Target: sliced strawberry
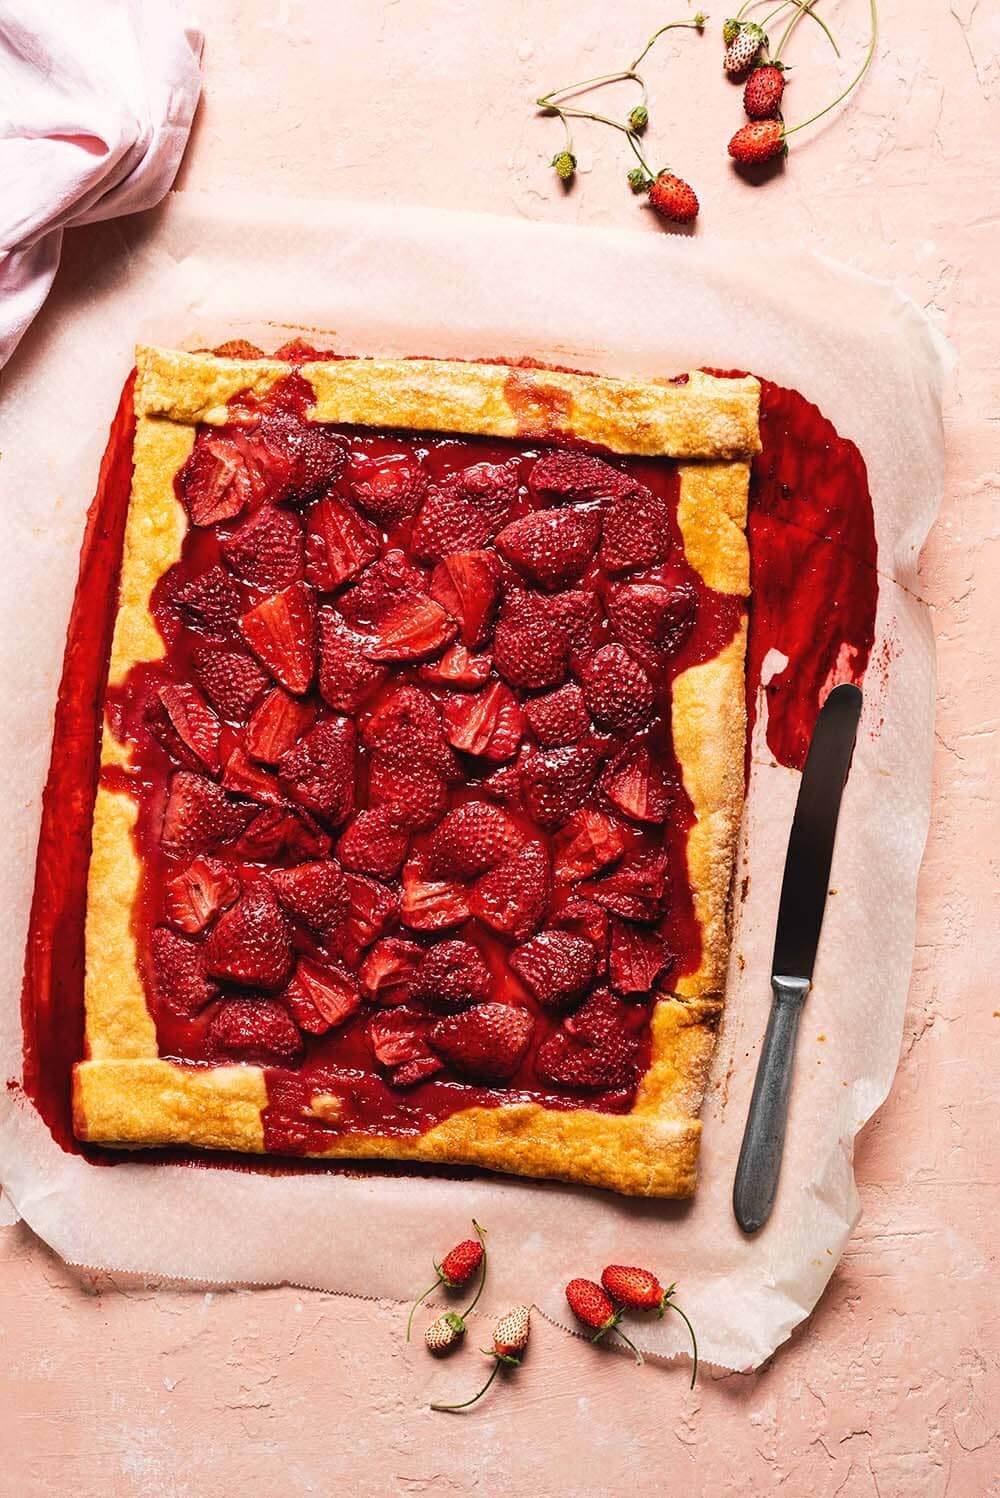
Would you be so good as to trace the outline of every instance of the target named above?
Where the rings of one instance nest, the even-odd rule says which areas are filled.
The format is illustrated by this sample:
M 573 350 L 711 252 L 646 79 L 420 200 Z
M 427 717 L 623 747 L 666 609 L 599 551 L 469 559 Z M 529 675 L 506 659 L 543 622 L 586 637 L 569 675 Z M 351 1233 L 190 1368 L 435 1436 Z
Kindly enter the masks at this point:
M 412 984 L 411 997 L 428 1005 L 434 1009 L 448 1012 L 486 1001 L 490 993 L 490 972 L 479 950 L 469 942 L 451 938 L 437 943 L 423 954 Z
M 399 872 L 407 853 L 408 839 L 394 824 L 383 806 L 377 806 L 359 812 L 342 835 L 338 847 L 338 855 L 344 867 L 384 879 L 389 879 Z
M 495 805 L 478 801 L 469 801 L 450 810 L 434 831 L 428 846 L 427 868 L 432 877 L 467 879 L 475 878 L 500 864 L 520 846 L 523 840 L 516 825 L 505 811 Z
M 370 1000 L 382 1006 L 394 1006 L 408 1002 L 417 966 L 424 954 L 424 949 L 415 943 L 399 938 L 389 937 L 377 941 L 364 960 L 358 974 Z
M 303 541 L 301 525 L 297 518 L 286 511 L 264 506 L 222 542 L 221 549 L 226 562 L 233 573 L 256 589 L 269 591 L 283 588 L 303 578 Z
M 298 1028 L 283 1005 L 274 1000 L 250 999 L 232 999 L 219 1006 L 208 1027 L 207 1044 L 209 1055 L 216 1057 L 226 1056 L 267 1064 L 276 1060 L 290 1061 L 296 1058 L 302 1049 L 302 1038 Z
M 586 1090 L 603 1090 L 628 1085 L 635 1080 L 635 1060 L 638 1043 L 629 1009 L 605 990 L 599 990 L 592 995 L 575 1015 L 566 1021 L 563 1030 L 552 1035 L 541 1044 L 535 1059 L 536 1070 L 542 1081 L 554 1085 Z
M 581 808 L 553 838 L 554 874 L 557 881 L 568 882 L 590 877 L 602 868 L 615 862 L 622 856 L 626 846 L 624 833 L 620 825 L 604 813 L 588 808 Z
M 236 746 L 228 757 L 222 778 L 222 784 L 229 791 L 269 805 L 284 805 L 287 799 L 277 779 L 251 760 L 240 747 Z
M 610 926 L 609 970 L 612 984 L 616 991 L 625 994 L 647 994 L 658 977 L 674 959 L 664 939 L 657 931 L 645 929 L 619 919 L 612 919 Z
M 340 966 L 321 966 L 307 958 L 300 958 L 291 981 L 281 996 L 299 1027 L 312 1034 L 323 1034 L 341 1025 L 361 1008 L 361 996 L 356 981 Z
M 402 895 L 400 906 L 400 920 L 413 930 L 434 932 L 461 924 L 469 918 L 470 912 L 465 889 L 455 882 L 431 879 L 427 876 L 422 860 L 416 859 L 404 866 Z
M 192 657 L 193 672 L 206 696 L 221 716 L 229 722 L 244 722 L 252 708 L 268 685 L 269 678 L 253 658 L 243 650 L 235 649 L 201 647 L 194 650 Z
M 474 887 L 470 903 L 473 913 L 495 931 L 516 941 L 524 941 L 541 925 L 547 910 L 551 891 L 548 861 L 544 848 L 532 842 L 481 878 Z
M 303 922 L 315 931 L 328 934 L 336 930 L 347 917 L 350 901 L 350 891 L 340 866 L 335 860 L 322 859 L 303 863 L 286 869 L 272 869 L 269 876 L 280 904 L 293 917 Z
M 529 491 L 537 502 L 543 505 L 551 505 L 574 501 L 609 501 L 634 490 L 635 484 L 632 479 L 603 460 L 576 451 L 554 450 L 542 455 L 533 466 L 527 481 Z
M 347 445 L 344 438 L 325 424 L 313 422 L 303 422 L 294 411 L 277 410 L 267 414 L 262 421 L 261 429 L 271 451 L 281 455 L 287 473 L 280 496 L 293 503 L 304 503 L 327 490 L 343 471 L 347 457 Z
M 368 773 L 368 796 L 372 806 L 381 806 L 401 832 L 420 832 L 440 821 L 448 805 L 448 787 L 433 766 L 418 760 L 409 766 L 401 765 L 376 753 L 371 760 Z
M 441 488 L 431 489 L 414 522 L 411 538 L 411 548 L 413 555 L 424 561 L 436 562 L 444 556 L 454 552 L 480 549 L 490 537 L 493 527 L 488 516 L 454 488 Z
M 337 496 L 330 496 L 316 503 L 309 512 L 306 542 L 306 577 L 312 586 L 323 592 L 332 591 L 359 574 L 365 566 L 376 559 L 380 550 L 379 532 Z
M 461 643 L 470 648 L 481 648 L 490 637 L 500 596 L 499 568 L 495 554 L 483 550 L 448 555 L 435 567 L 431 580 L 431 595 L 459 622 Z
M 497 551 L 528 581 L 550 591 L 572 585 L 582 576 L 600 540 L 602 519 L 596 510 L 565 508 L 530 512 L 503 529 L 496 538 Z
M 367 1032 L 376 1060 L 382 1065 L 391 1068 L 428 1057 L 430 1052 L 426 1037 L 429 1025 L 426 1017 L 404 1007 L 397 1007 L 374 1015 L 368 1023 Z
M 445 733 L 450 744 L 466 753 L 497 763 L 511 758 L 518 749 L 524 729 L 524 717 L 519 705 L 507 686 L 499 682 L 494 682 L 481 692 L 452 697 L 445 702 L 443 710 Z
M 438 707 L 429 695 L 416 687 L 407 685 L 399 688 L 384 698 L 363 727 L 364 744 L 385 761 L 411 768 L 417 762 L 431 766 L 441 776 L 453 780 L 459 777 L 457 761 L 446 740 Z
M 349 713 L 356 712 L 366 700 L 385 680 L 388 674 L 385 667 L 369 660 L 364 654 L 365 637 L 351 629 L 333 608 L 320 610 L 319 687 L 321 696 L 332 708 Z
M 579 998 L 590 986 L 594 979 L 596 953 L 585 937 L 572 935 L 567 931 L 541 931 L 510 954 L 510 966 L 539 1003 L 562 1008 Z
M 254 814 L 254 808 L 233 803 L 220 786 L 200 775 L 182 769 L 172 777 L 163 816 L 160 844 L 168 855 L 187 857 L 207 852 L 238 837 Z
M 199 430 L 192 452 L 177 476 L 177 487 L 194 525 L 205 527 L 236 517 L 249 506 L 255 506 L 267 497 L 269 489 L 283 487 L 284 469 L 281 463 L 256 433 L 232 425 Z
M 313 676 L 315 661 L 315 620 L 312 592 L 303 582 L 295 584 L 267 598 L 242 616 L 240 622 L 241 632 L 252 650 L 275 679 L 292 693 L 301 694 L 308 690 Z
M 553 924 L 573 935 L 586 939 L 595 951 L 595 971 L 603 973 L 607 967 L 606 957 L 608 938 L 609 918 L 606 910 L 591 900 L 575 897 L 566 901 L 553 919 Z
M 419 1084 L 443 1069 L 443 1064 L 437 1057 L 428 1055 L 410 1060 L 395 1068 L 391 1078 L 393 1085 L 398 1088 L 407 1087 Z
M 650 651 L 659 656 L 675 653 L 687 639 L 694 626 L 697 610 L 697 599 L 693 588 L 685 582 L 669 587 L 655 581 L 637 581 L 613 585 L 606 590 L 606 605 L 609 619 L 616 634 L 628 647 L 641 653 Z
M 484 779 L 479 784 L 480 791 L 514 811 L 523 811 L 520 775 L 521 769 L 529 756 L 530 751 L 526 747 L 522 747 L 518 758 L 512 762 L 502 766 Z
M 569 662 L 570 642 L 564 630 L 540 607 L 532 617 L 510 617 L 504 609 L 497 625 L 494 638 L 494 663 L 499 674 L 512 685 L 531 689 L 560 685 L 566 678 Z
M 470 688 L 482 685 L 490 678 L 492 667 L 492 657 L 488 655 L 471 654 L 461 644 L 452 644 L 438 660 L 427 664 L 419 668 L 420 679 L 438 685 L 461 688 Z
M 357 453 L 351 455 L 348 483 L 353 500 L 380 525 L 393 525 L 413 514 L 422 500 L 427 486 L 427 475 L 416 456 L 408 451 L 371 456 Z
M 672 800 L 671 789 L 666 776 L 646 745 L 640 742 L 628 748 L 609 765 L 602 778 L 602 787 L 610 802 L 622 813 L 633 820 L 649 823 L 660 823 L 666 819 Z
M 663 914 L 668 888 L 665 861 L 661 853 L 648 853 L 599 880 L 579 886 L 579 893 L 617 915 L 628 920 L 651 922 L 656 920 Z
M 292 951 L 288 924 L 279 907 L 270 884 L 265 879 L 258 879 L 245 890 L 241 899 L 218 918 L 205 944 L 206 969 L 213 976 L 256 987 L 276 990 L 285 980 L 292 965 Z
M 195 687 L 184 682 L 164 684 L 147 705 L 145 716 L 146 726 L 170 756 L 178 763 L 190 769 L 217 774 L 220 768 L 219 750 L 220 722 Z
M 562 687 L 527 702 L 525 710 L 528 722 L 539 744 L 545 748 L 560 747 L 576 742 L 583 737 L 591 726 L 581 689 L 574 683 L 568 683 Z
M 267 807 L 256 815 L 239 838 L 231 844 L 234 856 L 250 861 L 272 863 L 281 858 L 304 859 L 322 859 L 330 850 L 330 838 L 306 812 L 290 808 Z
M 670 516 L 666 505 L 650 491 L 640 487 L 637 493 L 619 498 L 606 509 L 600 561 L 607 570 L 618 571 L 652 565 L 665 559 L 670 543 Z
M 349 962 L 355 962 L 362 952 L 380 935 L 398 912 L 399 899 L 397 893 L 378 882 L 361 875 L 350 873 L 345 876 L 349 895 L 349 909 L 345 924 L 344 952 Z
M 429 1037 L 432 1046 L 457 1072 L 483 1080 L 499 1082 L 511 1080 L 527 1051 L 534 1026 L 532 1015 L 525 1009 L 498 1003 L 484 1003 L 438 1021 L 431 1029 Z
M 247 753 L 257 760 L 267 764 L 276 764 L 283 754 L 293 746 L 315 720 L 315 708 L 293 697 L 276 685 L 263 699 L 255 709 L 249 721 L 244 740 Z
M 597 651 L 586 664 L 582 672 L 582 685 L 587 708 L 600 728 L 618 733 L 632 734 L 646 725 L 653 713 L 654 693 L 650 680 L 640 664 L 619 644 L 607 644 Z
M 343 593 L 338 600 L 338 607 L 349 625 L 362 633 L 371 633 L 390 609 L 400 601 L 426 592 L 426 581 L 423 573 L 413 565 L 402 551 L 393 548 L 367 568 L 357 583 Z
M 188 624 L 213 638 L 222 639 L 230 637 L 236 632 L 239 616 L 243 610 L 242 592 L 235 580 L 222 566 L 214 565 L 173 592 L 173 602 Z
M 400 601 L 389 610 L 375 627 L 375 632 L 362 648 L 368 660 L 402 662 L 423 660 L 440 652 L 455 636 L 458 626 L 449 613 L 430 597 L 418 594 Z
M 202 946 L 164 927 L 155 927 L 151 934 L 150 942 L 155 992 L 160 1002 L 170 1009 L 185 1015 L 194 1015 L 218 995 L 218 987 L 207 977 Z
M 164 910 L 169 923 L 186 934 L 196 934 L 204 929 L 220 911 L 233 903 L 240 893 L 239 881 L 224 864 L 215 859 L 200 857 L 194 859 L 183 872 L 164 884 Z
M 347 817 L 354 805 L 355 730 L 351 720 L 337 717 L 322 721 L 302 737 L 294 747 L 283 754 L 278 763 L 278 778 L 294 799 L 311 811 L 318 813 L 336 825 Z
M 564 825 L 584 804 L 597 776 L 600 763 L 595 750 L 588 744 L 575 744 L 558 749 L 540 750 L 529 756 L 521 767 L 521 790 L 524 807 L 539 825 L 549 831 Z

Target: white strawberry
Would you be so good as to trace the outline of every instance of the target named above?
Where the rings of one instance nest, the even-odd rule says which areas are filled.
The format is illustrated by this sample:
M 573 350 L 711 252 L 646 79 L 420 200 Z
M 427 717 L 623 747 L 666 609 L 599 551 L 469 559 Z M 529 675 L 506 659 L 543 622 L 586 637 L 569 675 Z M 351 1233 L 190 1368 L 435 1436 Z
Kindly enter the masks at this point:
M 530 1305 L 518 1305 L 499 1319 L 494 1328 L 492 1349 L 484 1349 L 487 1355 L 494 1359 L 494 1366 L 486 1383 L 472 1398 L 457 1404 L 432 1404 L 431 1409 L 439 1411 L 452 1411 L 464 1409 L 477 1402 L 489 1389 L 502 1366 L 519 1367 L 528 1342 L 530 1327 Z
M 427 1326 L 424 1336 L 426 1346 L 431 1352 L 437 1354 L 449 1350 L 464 1334 L 467 1328 L 464 1319 L 455 1312 L 445 1312 Z
M 752 22 L 742 22 L 740 26 L 739 33 L 726 49 L 723 64 L 726 74 L 737 75 L 743 72 L 754 62 L 766 40 L 765 34 L 760 26 Z

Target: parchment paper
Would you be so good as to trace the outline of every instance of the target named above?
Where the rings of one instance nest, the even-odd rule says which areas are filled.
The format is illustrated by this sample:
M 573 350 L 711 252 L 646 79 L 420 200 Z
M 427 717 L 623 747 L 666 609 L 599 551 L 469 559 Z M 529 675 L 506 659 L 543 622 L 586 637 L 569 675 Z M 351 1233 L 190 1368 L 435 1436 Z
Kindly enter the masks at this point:
M 915 883 L 928 820 L 934 652 L 927 610 L 914 594 L 917 554 L 939 504 L 942 478 L 940 394 L 949 354 L 919 311 L 889 287 L 808 255 L 709 241 L 524 224 L 512 219 L 270 200 L 253 203 L 175 194 L 162 211 L 84 232 L 52 301 L 8 370 L 2 414 L 2 511 L 8 539 L 3 631 L 6 771 L 0 1060 L 5 1078 L 21 1074 L 17 1005 L 40 801 L 79 541 L 110 419 L 137 339 L 198 347 L 245 335 L 270 350 L 296 333 L 342 351 L 484 357 L 525 355 L 591 370 L 661 376 L 699 365 L 748 368 L 804 392 L 864 454 L 875 503 L 881 571 L 877 631 L 859 740 L 843 810 L 815 986 L 804 1015 L 781 1190 L 771 1224 L 752 1241 L 740 1235 L 729 1208 L 733 1174 L 769 998 L 768 967 L 782 861 L 799 775 L 773 764 L 758 721 L 738 880 L 749 874 L 748 896 L 738 908 L 726 1017 L 706 1104 L 700 1192 L 693 1203 L 638 1202 L 587 1189 L 504 1178 L 317 1174 L 272 1177 L 226 1169 L 128 1164 L 102 1169 L 62 1153 L 14 1090 L 0 1100 L 0 1158 L 7 1201 L 69 1263 L 136 1274 L 217 1282 L 294 1284 L 405 1299 L 425 1268 L 477 1219 L 488 1227 L 493 1254 L 487 1313 L 526 1298 L 564 1327 L 571 1322 L 561 1290 L 570 1274 L 597 1275 L 607 1261 L 642 1263 L 677 1281 L 709 1362 L 738 1369 L 759 1365 L 815 1306 L 858 1216 L 851 1158 L 855 1134 L 886 1096 L 896 1066 L 913 951 Z M 642 1348 L 669 1357 L 687 1347 L 683 1324 L 672 1318 L 637 1325 Z

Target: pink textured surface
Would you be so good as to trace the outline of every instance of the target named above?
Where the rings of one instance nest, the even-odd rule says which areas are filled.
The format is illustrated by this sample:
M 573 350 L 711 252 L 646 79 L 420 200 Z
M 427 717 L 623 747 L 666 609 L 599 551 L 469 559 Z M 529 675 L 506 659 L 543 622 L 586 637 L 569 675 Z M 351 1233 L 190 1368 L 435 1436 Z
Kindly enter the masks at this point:
M 992 1267 L 1000 1206 L 994 1068 L 1000 1013 L 992 969 L 997 953 L 996 713 L 1000 625 L 996 358 L 999 329 L 1000 189 L 984 145 L 1000 128 L 1000 21 L 985 0 L 952 0 L 951 8 L 883 0 L 883 39 L 871 78 L 847 113 L 807 136 L 785 169 L 754 188 L 730 173 L 723 144 L 741 118 L 738 95 L 718 74 L 718 34 L 667 45 L 649 64 L 654 121 L 649 152 L 694 180 L 704 203 L 699 232 L 793 237 L 901 284 L 956 342 L 961 360 L 948 408 L 949 479 L 944 510 L 922 563 L 922 591 L 936 614 L 940 679 L 935 811 L 921 884 L 918 944 L 901 1064 L 891 1098 L 860 1140 L 857 1163 L 864 1218 L 817 1311 L 769 1365 L 754 1375 L 704 1376 L 693 1395 L 680 1368 L 635 1367 L 537 1322 L 523 1372 L 464 1421 L 428 1413 L 427 1397 L 474 1387 L 481 1363 L 472 1348 L 442 1367 L 403 1341 L 399 1308 L 286 1289 L 208 1294 L 80 1283 L 22 1228 L 3 1229 L 0 1490 L 24 1498 L 53 1493 L 169 1498 L 271 1493 L 588 1495 L 610 1492 L 810 1493 L 815 1498 L 996 1498 L 1000 1493 L 1000 1329 Z M 661 232 L 625 189 L 618 141 L 580 130 L 578 187 L 565 196 L 545 164 L 560 140 L 557 124 L 532 119 L 529 99 L 562 79 L 601 71 L 675 13 L 647 0 L 610 9 L 598 0 L 451 0 L 345 6 L 263 0 L 201 0 L 198 17 L 207 34 L 205 99 L 179 185 L 449 205 Z M 792 121 L 832 92 L 811 45 L 802 45 L 786 111 Z M 847 50 L 864 42 L 863 0 L 837 0 L 825 8 Z

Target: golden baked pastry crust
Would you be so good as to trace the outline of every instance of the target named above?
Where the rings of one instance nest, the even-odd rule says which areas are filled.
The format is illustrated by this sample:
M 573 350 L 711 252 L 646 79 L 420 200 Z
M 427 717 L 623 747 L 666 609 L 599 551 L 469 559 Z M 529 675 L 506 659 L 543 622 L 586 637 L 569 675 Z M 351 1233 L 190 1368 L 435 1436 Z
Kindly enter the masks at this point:
M 651 1021 L 651 1060 L 630 1113 L 612 1114 L 585 1108 L 546 1109 L 534 1103 L 462 1109 L 418 1136 L 338 1132 L 336 1097 L 313 1097 L 309 1114 L 330 1128 L 320 1156 L 476 1164 L 512 1173 L 577 1181 L 635 1195 L 688 1196 L 695 1190 L 700 1107 L 714 1044 L 729 948 L 729 890 L 743 796 L 745 619 L 728 645 L 715 658 L 683 671 L 673 682 L 672 723 L 675 751 L 695 816 L 687 846 L 688 875 L 703 944 L 700 966 L 658 1000 Z M 497 365 L 421 360 L 351 360 L 308 362 L 295 368 L 315 393 L 310 418 L 342 424 L 595 443 L 615 453 L 681 459 L 678 520 L 687 559 L 711 589 L 747 597 L 749 560 L 745 529 L 750 457 L 759 450 L 757 381 L 692 374 L 686 383 L 638 382 Z M 131 797 L 102 786 L 97 795 L 88 893 L 85 995 L 86 1058 L 74 1068 L 74 1123 L 79 1138 L 124 1147 L 176 1144 L 264 1153 L 265 1072 L 255 1065 L 195 1066 L 159 1059 L 131 922 L 142 873 L 132 834 L 136 812 Z M 137 662 L 159 659 L 165 648 L 149 607 L 153 587 L 179 557 L 187 523 L 172 482 L 192 449 L 196 423 L 220 424 L 232 418 L 226 404 L 243 391 L 262 396 L 293 367 L 277 359 L 242 360 L 154 349 L 137 350 L 135 467 L 109 679 L 119 684 Z M 127 765 L 128 751 L 104 725 L 102 764 Z

